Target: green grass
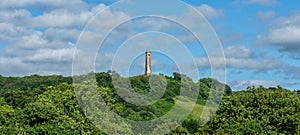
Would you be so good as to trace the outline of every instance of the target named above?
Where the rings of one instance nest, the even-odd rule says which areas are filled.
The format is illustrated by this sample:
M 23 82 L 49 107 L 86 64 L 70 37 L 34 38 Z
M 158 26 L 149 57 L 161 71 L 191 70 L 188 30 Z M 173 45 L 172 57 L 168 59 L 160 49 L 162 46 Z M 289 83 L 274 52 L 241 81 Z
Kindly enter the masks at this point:
M 170 112 L 170 110 L 174 105 L 174 104 L 167 101 L 166 102 L 164 98 L 162 99 L 160 99 L 154 103 L 154 105 L 158 110 L 162 110 L 164 114 L 168 112 L 169 110 Z
M 177 99 L 179 98 L 174 98 L 175 103 L 178 105 L 176 109 L 175 107 L 174 113 L 171 114 L 172 118 L 176 119 L 177 118 L 181 117 L 185 112 L 191 108 L 193 108 L 192 112 L 190 113 L 189 117 L 193 117 L 193 118 L 198 120 L 200 118 L 202 111 L 203 110 L 205 101 L 203 101 L 203 100 L 199 102 L 198 100 L 196 104 L 195 104 L 190 100 L 186 98 L 182 98 L 182 100 Z M 164 114 L 168 113 L 174 106 L 174 104 L 169 102 L 164 99 L 160 99 L 154 103 L 154 106 L 159 110 L 163 111 Z M 194 108 L 193 106 L 194 104 Z M 202 104 L 199 104 L 200 103 Z

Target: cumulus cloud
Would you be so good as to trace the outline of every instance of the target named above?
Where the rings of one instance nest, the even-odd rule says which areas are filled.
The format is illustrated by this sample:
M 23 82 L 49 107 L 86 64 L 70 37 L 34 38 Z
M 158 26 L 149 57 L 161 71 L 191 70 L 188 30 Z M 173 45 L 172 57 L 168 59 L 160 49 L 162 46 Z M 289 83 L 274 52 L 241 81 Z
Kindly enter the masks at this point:
M 23 75 L 25 73 L 29 72 L 30 70 L 27 64 L 24 63 L 21 58 L 12 58 L 0 57 L 0 74 L 3 75 L 9 76 L 14 75 Z
M 300 28 L 293 26 L 289 26 L 280 28 L 273 29 L 272 28 L 267 36 L 257 36 L 258 40 L 269 42 L 271 44 L 280 45 L 284 45 L 286 46 L 298 44 L 300 43 L 299 35 L 300 37 Z
M 75 48 L 75 44 L 83 28 L 90 19 L 96 14 L 107 7 L 103 4 L 95 5 L 95 6 L 87 8 L 86 3 L 79 0 L 75 0 L 70 2 L 57 0 L 52 1 L 36 0 L 26 0 L 18 2 L 13 0 L 4 0 L 0 2 L 0 20 L 4 20 L 0 22 L 0 42 L 5 46 L 0 48 L 4 51 L 0 55 L 1 64 L 0 69 L 2 75 L 29 75 L 34 73 L 43 74 L 54 74 L 71 75 L 73 55 Z M 88 29 L 83 32 L 86 37 L 81 37 L 86 40 L 87 45 L 92 44 L 98 45 L 99 37 L 105 36 L 98 31 L 106 29 L 115 24 L 121 19 L 128 18 L 128 16 L 121 12 L 111 12 L 110 10 L 106 10 L 101 17 L 97 17 L 94 25 L 93 29 Z M 107 60 L 111 59 L 113 55 L 109 54 L 105 54 L 105 57 L 100 59 L 102 67 L 107 67 Z M 87 54 L 85 58 L 80 58 L 79 61 L 84 62 L 95 57 Z M 28 9 L 29 8 L 36 9 L 38 14 L 33 15 Z M 86 53 L 85 50 L 77 49 L 80 53 Z
M 48 13 L 46 13 L 40 16 L 34 17 L 32 21 L 32 27 L 42 28 L 53 27 L 74 27 L 79 26 L 83 27 L 87 22 L 93 15 L 92 13 L 88 12 L 83 12 L 77 13 L 71 12 L 65 9 L 58 9 Z
M 25 61 L 34 62 L 53 63 L 54 62 L 71 62 L 71 61 L 73 57 L 74 49 L 76 48 L 72 47 L 68 47 L 70 48 L 54 49 L 40 49 L 36 51 L 36 53 L 30 56 L 27 56 L 25 59 Z
M 32 18 L 32 14 L 28 10 L 22 9 L 15 9 L 1 10 L 0 8 L 0 20 L 3 20 L 3 22 L 12 24 L 20 26 L 20 25 L 25 26 L 29 24 L 30 24 L 30 19 Z
M 1 0 L 0 3 L 0 9 L 23 8 L 32 8 L 37 9 L 43 11 L 50 11 L 54 9 L 66 9 L 76 11 L 78 11 L 86 9 L 87 7 L 86 3 L 85 3 L 80 0 L 65 1 L 63 0 L 49 0 L 51 1 L 45 0 L 21 0 L 23 1 L 15 0 Z
M 105 4 L 100 4 L 95 6 L 90 9 L 82 8 L 76 4 L 77 0 L 70 2 L 66 1 L 53 1 L 53 4 L 58 3 L 57 5 L 47 11 L 39 11 L 41 12 L 34 11 L 35 15 L 31 15 L 33 14 L 26 8 L 32 8 L 36 10 L 40 7 L 43 7 L 43 5 L 39 5 L 38 2 L 33 0 L 33 2 L 20 2 L 12 3 L 17 5 L 26 9 L 20 8 L 7 8 L 1 9 L 0 5 L 0 20 L 5 20 L 5 23 L 9 23 L 17 26 L 21 26 L 31 28 L 42 28 L 57 27 L 68 28 L 72 27 L 72 28 L 76 27 L 82 29 L 87 22 L 96 14 L 106 8 Z M 46 1 L 42 0 L 41 2 L 48 6 L 51 6 L 52 1 Z M 37 4 L 36 5 L 38 7 L 26 7 L 32 4 L 29 3 Z M 10 4 L 4 0 L 0 2 L 4 3 Z M 68 6 L 74 8 L 76 9 L 72 9 L 68 8 Z M 64 4 L 58 4 L 61 2 Z M 19 5 L 15 3 L 20 3 Z M 6 5 L 1 5 L 4 7 Z M 76 5 L 71 5 L 74 4 Z
M 39 32 L 32 33 L 34 34 L 26 35 L 22 36 L 19 40 L 17 44 L 18 44 L 17 46 L 23 49 L 36 49 L 38 48 L 45 47 L 49 46 L 48 41 L 45 39 L 41 37 L 43 33 L 38 31 Z
M 71 69 L 71 65 L 68 63 L 64 62 L 52 61 L 52 64 L 49 60 L 45 63 L 40 62 L 36 61 L 31 61 L 31 62 L 24 60 L 28 58 L 18 57 L 0 57 L 0 73 L 1 75 L 10 76 L 22 76 L 26 75 L 37 74 L 46 75 L 53 74 L 70 75 L 72 70 Z
M 249 58 L 253 56 L 253 52 L 248 48 L 244 46 L 230 46 L 226 48 L 225 47 L 224 53 L 225 51 L 225 56 L 228 58 Z
M 86 4 L 80 0 L 68 1 L 52 0 L 54 1 L 34 0 L 24 0 L 20 1 L 10 0 L 2 0 L 0 3 L 0 19 L 4 21 L 0 23 L 0 40 L 5 42 L 4 53 L 0 54 L 1 64 L 1 74 L 6 75 L 22 75 L 34 73 L 47 74 L 47 73 L 70 74 L 71 68 L 71 64 L 74 51 L 74 44 L 80 34 L 81 30 L 88 21 L 96 14 L 107 7 L 103 4 L 97 5 L 88 9 Z M 114 12 L 107 10 L 101 13 L 102 15 L 94 18 L 94 22 L 90 23 L 91 29 L 86 29 L 82 34 L 82 42 L 86 44 L 87 48 L 92 44 L 98 45 L 99 39 L 105 36 L 100 32 L 112 27 L 121 21 L 129 18 L 130 17 L 122 12 Z M 172 30 L 173 27 L 167 22 L 144 18 L 140 23 L 135 25 L 143 28 L 147 28 L 153 30 Z M 108 63 L 114 57 L 113 53 L 102 53 L 98 59 L 97 65 L 101 66 L 102 70 L 104 68 L 110 69 Z M 209 18 L 217 18 L 222 12 L 207 5 L 203 5 L 198 8 Z M 113 36 L 119 39 L 127 35 L 123 33 L 130 32 L 125 28 L 120 28 L 113 32 Z M 80 62 L 84 62 L 95 57 L 86 54 L 87 57 L 79 59 Z M 34 15 L 30 11 L 25 9 L 32 9 L 37 10 Z M 87 53 L 87 51 L 78 49 L 83 53 Z M 155 60 L 153 61 L 153 66 L 156 67 Z
M 281 17 L 280 19 L 276 20 L 278 22 L 277 25 L 269 29 L 269 32 L 265 35 L 258 35 L 257 38 L 258 45 L 263 46 L 269 46 L 274 47 L 278 49 L 278 51 L 290 54 L 295 56 L 295 55 L 299 56 L 300 49 L 299 44 L 300 46 L 300 12 L 296 12 L 287 17 Z
M 229 69 L 232 69 L 237 72 L 231 74 L 239 73 L 238 70 L 244 70 L 247 72 L 252 72 L 250 71 L 258 72 L 266 74 L 270 73 L 270 71 L 273 71 L 277 73 L 283 74 L 283 75 L 285 79 L 296 80 L 294 79 L 299 80 L 300 78 L 300 67 L 287 64 L 277 59 L 265 58 L 263 59 L 254 53 L 251 49 L 244 46 L 230 46 L 224 49 L 224 53 L 226 58 L 226 65 L 222 64 L 224 59 L 225 58 L 219 57 L 222 56 L 218 53 L 216 54 L 211 58 L 209 59 L 205 57 L 196 58 L 195 61 L 198 67 L 198 68 L 205 69 L 210 69 L 211 67 L 211 62 L 214 62 L 214 65 L 216 69 L 225 67 Z M 243 84 L 244 85 L 233 83 L 235 84 L 232 84 L 233 87 L 237 87 L 237 90 L 242 90 L 240 89 L 244 86 L 254 85 L 258 85 L 257 81 L 250 81 L 252 84 L 244 82 L 239 82 Z M 292 87 L 290 85 L 282 83 L 276 83 L 277 85 L 279 84 L 283 86 L 290 87 Z M 267 86 L 268 88 L 269 84 L 267 83 L 262 81 L 261 85 Z
M 11 42 L 14 41 L 19 40 L 19 37 L 22 37 L 24 35 L 28 35 L 34 33 L 34 30 L 29 30 L 24 27 L 18 26 L 14 26 L 13 24 L 2 22 L 4 23 L 0 23 L 0 41 L 5 42 L 3 41 L 7 42 Z
M 59 28 L 55 28 L 49 27 L 51 28 L 46 29 L 43 34 L 43 37 L 49 40 L 50 41 L 66 41 L 75 42 L 80 34 L 81 31 L 77 29 L 73 29 Z
M 224 14 L 222 10 L 218 9 L 216 9 L 208 5 L 204 4 L 203 4 L 198 7 L 196 8 L 208 19 L 213 19 L 218 18 L 224 16 Z

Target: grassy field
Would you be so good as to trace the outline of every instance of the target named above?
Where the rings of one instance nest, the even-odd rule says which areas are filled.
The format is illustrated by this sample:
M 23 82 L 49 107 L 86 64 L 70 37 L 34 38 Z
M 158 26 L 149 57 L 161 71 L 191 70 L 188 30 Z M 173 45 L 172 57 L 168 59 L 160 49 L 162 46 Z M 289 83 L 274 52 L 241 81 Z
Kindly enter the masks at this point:
M 177 99 L 179 98 L 174 98 L 175 104 L 179 105 L 175 108 L 172 107 L 174 107 L 174 103 L 169 103 L 171 102 L 166 101 L 166 99 L 159 99 L 156 103 L 155 101 L 154 106 L 158 109 L 163 111 L 164 113 L 165 114 L 169 112 L 172 108 L 174 109 L 173 112 L 175 112 L 171 114 L 174 119 L 181 117 L 182 115 L 192 108 L 193 108 L 192 112 L 190 113 L 189 117 L 193 117 L 195 119 L 199 119 L 201 115 L 202 111 L 204 107 L 204 104 L 206 102 L 201 102 L 203 105 L 198 102 L 195 104 L 190 100 L 186 98 L 184 98 L 181 100 Z

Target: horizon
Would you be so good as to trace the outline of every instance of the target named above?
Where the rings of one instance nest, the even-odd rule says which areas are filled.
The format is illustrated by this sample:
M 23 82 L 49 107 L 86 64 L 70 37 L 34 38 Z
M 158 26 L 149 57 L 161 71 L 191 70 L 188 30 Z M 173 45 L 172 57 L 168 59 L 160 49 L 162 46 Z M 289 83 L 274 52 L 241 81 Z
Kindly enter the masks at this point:
M 226 83 L 234 90 L 241 90 L 248 86 L 256 86 L 275 87 L 279 85 L 290 90 L 300 90 L 300 45 L 300 10 L 298 6 L 300 1 L 255 0 L 209 1 L 202 0 L 196 1 L 182 0 L 203 14 L 218 36 L 223 48 L 226 62 Z M 78 48 L 78 40 L 85 27 L 95 15 L 104 9 L 108 8 L 101 19 L 102 24 L 98 24 L 97 29 L 104 30 L 116 21 L 130 18 L 131 14 L 126 14 L 123 8 L 110 8 L 116 0 L 86 0 L 33 2 L 26 0 L 19 2 L 4 0 L 0 2 L 0 32 L 0 75 L 7 76 L 51 75 L 71 76 L 74 54 Z M 190 77 L 197 80 L 204 78 L 211 77 L 211 64 L 208 58 L 205 46 L 201 43 L 196 42 L 185 30 L 167 20 L 159 20 L 155 18 L 135 18 L 126 24 L 115 29 L 103 43 L 104 45 L 97 49 L 99 55 L 95 59 L 95 72 L 106 72 L 113 67 L 110 63 L 116 57 L 116 64 L 120 67 L 128 66 L 129 70 L 119 68 L 118 73 L 122 76 L 131 75 L 144 74 L 144 50 L 150 48 L 152 55 L 152 73 L 162 73 L 169 76 L 174 72 L 179 72 L 178 65 L 189 65 L 195 63 L 199 72 L 198 77 Z M 183 14 L 193 18 L 193 14 L 189 14 L 189 9 L 181 8 L 171 4 L 161 3 L 162 11 L 156 10 L 157 14 L 164 14 L 164 10 L 170 10 L 178 12 L 174 18 L 180 18 Z M 99 36 L 88 29 L 86 33 L 90 36 L 84 38 L 99 45 Z M 182 53 L 181 46 L 189 51 L 194 61 L 187 61 L 188 57 L 177 55 Z M 210 61 L 221 61 L 220 52 L 216 52 Z M 128 52 L 132 52 L 132 47 L 136 54 L 133 58 L 128 56 Z M 88 58 L 82 58 L 80 63 L 83 67 Z M 92 51 L 96 48 L 88 46 L 85 51 Z M 155 30 L 164 32 L 147 32 L 147 30 Z M 145 9 L 135 9 L 134 12 L 140 12 Z M 183 42 L 176 41 L 175 34 Z M 131 37 L 135 31 L 140 33 Z M 120 48 L 128 51 L 119 52 Z M 161 49 L 169 52 L 165 54 Z M 194 20 L 189 20 L 192 25 Z M 169 31 L 169 35 L 164 33 Z
M 67 77 L 84 76 L 90 74 L 92 74 L 107 73 L 111 71 L 101 72 L 95 72 L 91 71 L 90 73 L 78 75 L 73 75 L 67 76 L 69 75 L 52 74 L 45 75 L 35 74 L 28 75 L 22 76 L 4 76 L 0 74 L 0 77 L 8 77 L 6 78 L 13 77 L 21 77 L 21 78 L 33 76 L 37 75 L 40 76 L 44 77 L 51 76 L 58 76 Z M 251 87 L 253 86 L 257 88 L 261 86 L 263 86 L 265 88 L 277 88 L 279 86 L 283 88 L 284 89 L 286 89 L 292 91 L 299 91 L 299 89 L 293 89 L 295 90 L 288 89 L 279 85 L 275 86 L 265 87 L 267 86 L 259 85 L 250 85 L 245 88 L 246 89 L 241 89 L 235 90 L 237 89 L 232 89 L 230 85 L 226 83 L 222 82 L 220 82 L 218 79 L 217 81 L 224 84 L 229 86 L 232 90 L 232 91 L 236 92 L 241 91 L 246 91 L 247 89 L 247 87 Z M 115 72 L 123 78 L 129 78 L 141 76 L 145 76 L 158 75 L 163 75 L 165 77 L 174 77 L 174 74 L 170 75 L 168 75 L 161 73 L 152 73 L 151 75 L 141 74 L 129 76 L 123 76 L 117 73 L 117 72 Z M 213 79 L 217 80 L 215 78 L 207 77 L 203 77 L 197 80 L 194 80 L 191 78 L 193 82 L 194 83 L 200 82 L 201 79 Z M 110 72 L 114 72 L 116 71 L 112 71 Z M 190 78 L 191 77 L 187 76 L 188 77 Z M 173 72 L 176 73 L 178 72 Z M 185 75 L 184 73 L 183 75 Z

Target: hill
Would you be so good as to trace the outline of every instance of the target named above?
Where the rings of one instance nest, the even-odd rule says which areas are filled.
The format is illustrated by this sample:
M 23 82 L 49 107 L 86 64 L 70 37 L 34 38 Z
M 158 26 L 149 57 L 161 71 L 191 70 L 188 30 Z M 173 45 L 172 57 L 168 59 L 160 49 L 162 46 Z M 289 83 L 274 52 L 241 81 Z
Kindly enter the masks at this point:
M 130 86 L 124 85 L 114 85 L 113 81 L 112 72 L 90 73 L 89 75 L 96 76 L 97 84 L 97 93 L 101 95 L 106 104 L 112 111 L 126 119 L 138 121 L 146 121 L 155 119 L 165 115 L 178 103 L 178 108 L 177 112 L 184 111 L 191 107 L 193 101 L 187 93 L 184 97 L 180 96 L 180 88 L 189 88 L 191 93 L 198 91 L 198 97 L 196 103 L 192 112 L 181 125 L 169 134 L 238 134 L 242 133 L 251 134 L 276 134 L 280 133 L 289 134 L 300 134 L 300 102 L 299 91 L 293 92 L 279 87 L 275 88 L 253 87 L 249 87 L 247 91 L 232 92 L 230 87 L 211 78 L 204 78 L 195 83 L 187 76 L 174 73 L 173 76 L 153 75 L 159 78 L 165 78 L 165 81 L 151 81 L 151 77 L 142 75 L 128 78 L 118 77 L 116 81 L 120 84 L 124 83 L 126 79 L 130 81 Z M 77 103 L 80 101 L 95 99 L 96 95 L 92 93 L 76 97 L 72 83 L 72 77 L 54 76 L 45 76 L 34 75 L 25 77 L 6 77 L 0 76 L 0 132 L 4 134 L 104 134 L 85 116 L 86 112 L 80 108 L 85 105 Z M 223 99 L 215 115 L 207 124 L 202 127 L 199 126 L 199 121 L 200 115 L 210 92 L 220 92 L 223 85 L 225 89 Z M 154 89 L 154 92 L 160 93 L 159 89 L 166 88 L 162 96 L 151 104 L 146 106 L 139 106 L 128 102 L 119 96 L 118 89 L 125 91 L 131 87 L 133 91 L 142 95 L 146 95 Z M 114 126 L 114 129 L 118 129 L 123 134 L 132 134 L 134 133 L 126 123 L 120 123 Z M 87 85 L 75 86 L 84 89 L 88 88 L 90 82 L 85 82 Z M 175 113 L 171 119 L 179 117 Z M 87 76 L 75 76 L 78 78 L 83 78 Z

